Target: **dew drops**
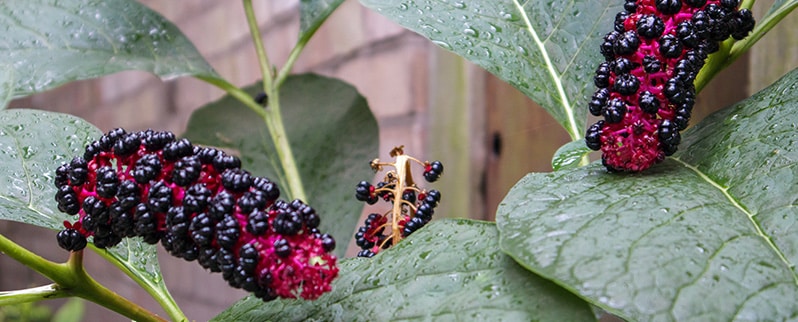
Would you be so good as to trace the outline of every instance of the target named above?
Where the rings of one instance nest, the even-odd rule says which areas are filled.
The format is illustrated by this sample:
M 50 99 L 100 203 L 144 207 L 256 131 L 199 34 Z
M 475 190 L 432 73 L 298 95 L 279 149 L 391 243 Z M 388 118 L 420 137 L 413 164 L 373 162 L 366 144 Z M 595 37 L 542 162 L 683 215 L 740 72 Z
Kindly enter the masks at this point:
M 700 245 L 698 245 L 697 244 L 696 249 L 699 253 L 705 253 L 705 248 Z
M 439 34 L 440 32 L 440 30 L 439 30 L 432 25 L 428 24 L 422 24 L 421 27 L 423 29 L 428 30 L 433 33 Z
M 499 14 L 500 18 L 507 21 L 517 21 L 519 18 L 513 14 L 507 12 L 501 11 Z
M 443 48 L 447 50 L 451 50 L 452 49 L 451 45 L 446 42 L 438 40 L 432 40 L 432 43 Z
M 459 9 L 463 9 L 466 8 L 466 4 L 462 1 L 458 1 L 454 3 L 454 7 Z
M 431 252 L 432 251 L 426 251 L 422 252 L 419 256 L 421 259 L 425 260 L 430 256 Z
M 478 32 L 474 29 L 469 27 L 470 28 L 465 28 L 463 31 L 463 33 L 469 36 L 476 37 L 478 36 Z
M 37 151 L 35 147 L 29 146 L 22 147 L 22 149 L 23 154 L 22 157 L 25 159 L 29 159 L 33 157 L 36 153 Z

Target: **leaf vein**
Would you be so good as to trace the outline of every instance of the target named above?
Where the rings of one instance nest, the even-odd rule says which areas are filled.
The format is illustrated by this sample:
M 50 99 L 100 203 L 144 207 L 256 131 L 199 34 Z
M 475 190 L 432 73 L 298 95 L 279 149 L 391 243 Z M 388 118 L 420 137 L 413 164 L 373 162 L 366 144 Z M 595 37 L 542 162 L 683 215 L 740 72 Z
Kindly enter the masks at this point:
M 765 234 L 761 226 L 755 219 L 755 214 L 750 212 L 728 192 L 728 187 L 723 187 L 708 176 L 699 169 L 677 158 L 672 158 L 694 172 L 702 179 L 717 189 L 726 197 L 733 206 L 746 215 L 749 220 L 754 227 L 758 236 L 764 239 L 768 246 L 777 254 L 781 261 L 791 273 L 794 283 L 798 286 L 798 275 L 793 268 L 794 266 L 786 257 L 784 253 L 776 246 L 771 237 Z
M 555 87 L 561 100 L 564 111 L 565 110 L 568 121 L 569 127 L 568 131 L 573 139 L 575 140 L 580 137 L 580 132 L 575 121 L 573 109 L 566 93 L 559 74 L 554 70 L 554 66 L 544 43 L 542 42 L 535 29 L 532 25 L 529 17 L 523 5 L 517 0 L 513 0 L 513 2 L 523 18 L 527 32 L 532 36 L 533 40 L 540 51 L 548 71 L 549 75 L 552 79 Z
M 590 43 L 588 40 L 592 37 L 590 37 L 601 25 L 602 19 L 596 19 L 596 20 L 590 29 L 590 32 L 587 33 L 587 37 L 581 42 L 572 56 L 562 73 L 564 76 L 574 64 L 575 60 L 578 55 L 582 50 L 586 44 Z M 611 6 L 606 6 L 601 16 L 603 17 L 607 12 Z
M 706 275 L 709 270 L 711 265 L 709 264 L 729 243 L 742 237 L 748 236 L 750 235 L 736 235 L 725 241 L 713 252 L 707 260 L 707 263 L 704 267 L 701 273 L 695 275 L 692 281 L 679 286 L 676 290 L 674 297 L 670 304 L 669 313 L 671 320 L 679 320 L 676 316 L 674 311 L 676 308 L 676 304 L 679 298 L 682 291 L 688 287 L 696 284 L 698 280 L 702 277 Z

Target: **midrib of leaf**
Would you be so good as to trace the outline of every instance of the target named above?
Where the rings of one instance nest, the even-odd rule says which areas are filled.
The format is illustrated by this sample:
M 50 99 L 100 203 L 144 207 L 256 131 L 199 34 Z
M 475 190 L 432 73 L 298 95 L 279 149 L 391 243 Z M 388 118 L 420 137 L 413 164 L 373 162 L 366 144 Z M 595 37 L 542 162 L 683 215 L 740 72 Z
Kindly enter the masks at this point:
M 732 205 L 745 214 L 754 227 L 758 235 L 765 240 L 769 247 L 778 255 L 780 259 L 791 273 L 795 284 L 798 285 L 798 274 L 793 270 L 793 266 L 779 248 L 775 245 L 770 237 L 764 233 L 761 227 L 754 218 L 755 215 L 748 210 L 728 192 L 728 187 L 724 187 L 712 179 L 710 177 L 694 166 L 678 158 L 671 158 L 694 172 L 702 179 L 720 191 L 729 201 Z
M 30 173 L 26 162 L 24 157 L 20 157 L 20 161 L 25 174 L 26 181 L 28 189 L 28 203 L 24 204 L 26 208 L 43 217 L 49 219 L 51 218 L 38 210 L 33 206 L 33 188 L 31 185 L 32 180 L 30 177 Z M 16 136 L 13 136 L 14 141 L 18 152 L 20 152 L 20 156 L 22 156 L 22 148 L 20 145 L 19 141 Z
M 0 199 L 6 200 L 12 203 L 20 204 L 29 210 L 44 218 L 51 219 L 51 217 L 46 214 L 42 212 L 33 205 L 33 201 L 34 193 L 31 183 L 33 179 L 30 177 L 30 173 L 29 168 L 23 156 L 24 152 L 19 141 L 18 137 L 14 135 L 9 135 L 14 141 L 15 149 L 21 154 L 19 159 L 24 173 L 27 186 L 28 198 L 27 203 L 20 199 L 14 198 L 10 198 L 4 195 L 0 195 Z
M 513 0 L 513 2 L 523 18 L 528 32 L 532 36 L 536 46 L 539 48 L 548 72 L 552 79 L 556 88 L 562 104 L 563 109 L 565 110 L 570 128 L 568 132 L 573 140 L 576 140 L 580 138 L 580 131 L 577 127 L 570 102 L 566 94 L 560 77 L 555 70 L 544 44 L 541 40 L 533 26 L 522 4 L 517 0 Z

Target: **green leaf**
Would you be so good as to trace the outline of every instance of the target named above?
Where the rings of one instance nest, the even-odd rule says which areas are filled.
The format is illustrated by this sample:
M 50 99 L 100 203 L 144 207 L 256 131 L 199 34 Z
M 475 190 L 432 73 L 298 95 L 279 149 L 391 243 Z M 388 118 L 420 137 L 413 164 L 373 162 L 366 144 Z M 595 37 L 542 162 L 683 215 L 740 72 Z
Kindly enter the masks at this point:
M 371 113 L 365 100 L 353 87 L 339 80 L 310 74 L 289 76 L 280 91 L 281 108 L 288 138 L 292 148 L 308 198 L 307 202 L 319 212 L 322 218 L 320 230 L 333 235 L 337 242 L 336 255 L 343 256 L 348 241 L 352 238 L 363 204 L 354 198 L 354 188 L 359 180 L 368 180 L 374 175 L 368 164 L 378 153 L 378 132 L 376 120 Z M 196 143 L 238 150 L 244 167 L 256 175 L 279 180 L 281 172 L 276 153 L 263 119 L 234 98 L 228 96 L 198 110 L 191 116 L 185 136 Z M 254 84 L 244 89 L 253 96 L 263 88 L 260 84 Z M 282 189 L 286 190 L 285 184 L 280 184 Z
M 14 71 L 10 66 L 0 65 L 0 110 L 5 109 L 12 98 L 14 91 L 13 89 L 14 85 Z
M 360 0 L 364 5 L 373 9 L 403 26 L 428 38 L 441 47 L 454 52 L 479 65 L 515 87 L 546 109 L 570 134 L 573 140 L 581 139 L 585 125 L 587 100 L 594 90 L 591 73 L 602 59 L 599 50 L 600 40 L 611 28 L 616 13 L 622 9 L 623 1 L 600 0 L 545 1 L 495 0 L 470 1 L 408 0 Z
M 94 126 L 76 117 L 70 115 L 44 111 L 20 109 L 0 110 L 0 173 L 0 220 L 8 220 L 21 222 L 55 230 L 63 229 L 63 220 L 73 221 L 77 218 L 60 212 L 54 199 L 56 189 L 53 183 L 55 169 L 63 163 L 68 162 L 75 156 L 82 155 L 86 145 L 98 138 L 102 133 Z M 105 251 L 91 246 L 96 252 L 121 268 L 139 283 L 145 283 L 158 292 L 167 294 L 159 268 L 155 246 L 144 243 L 138 239 L 124 239 L 122 243 Z M 52 241 L 53 247 L 57 247 L 55 233 L 47 238 Z
M 397 245 L 371 258 L 354 258 L 341 261 L 339 277 L 333 282 L 333 291 L 314 301 L 281 300 L 265 303 L 254 297 L 245 298 L 212 320 L 217 321 L 420 321 L 595 321 L 587 304 L 548 281 L 527 272 L 498 250 L 497 231 L 494 224 L 467 220 L 447 220 L 433 222 Z
M 300 0 L 300 30 L 299 39 L 304 39 L 305 43 L 309 39 L 321 25 L 335 10 L 339 6 L 345 1 L 343 0 Z
M 217 77 L 215 73 L 190 42 L 175 26 L 157 13 L 134 1 L 122 0 L 95 1 L 89 3 L 77 0 L 31 0 L 27 1 L 4 1 L 0 6 L 0 26 L 4 31 L 0 36 L 0 47 L 4 54 L 0 56 L 0 65 L 13 66 L 16 74 L 13 97 L 24 96 L 50 89 L 70 81 L 98 77 L 125 70 L 142 70 L 151 72 L 163 78 L 171 78 L 188 75 L 194 75 L 212 78 Z
M 0 111 L 0 176 L 0 219 L 17 221 L 56 230 L 63 229 L 63 221 L 72 217 L 58 211 L 54 199 L 56 189 L 53 183 L 55 170 L 61 163 L 68 162 L 75 156 L 82 155 L 85 145 L 102 135 L 98 129 L 82 120 L 66 114 L 20 109 Z
M 580 163 L 588 154 L 592 152 L 585 144 L 584 138 L 579 140 L 572 141 L 562 146 L 556 151 L 552 160 L 552 167 L 556 172 L 557 170 L 572 169 L 578 167 Z
M 513 188 L 499 207 L 497 220 L 501 234 L 501 247 L 525 267 L 569 289 L 602 308 L 629 320 L 789 320 L 798 316 L 798 275 L 794 267 L 798 260 L 798 232 L 793 228 L 798 221 L 798 144 L 798 84 L 798 71 L 793 71 L 775 84 L 746 100 L 712 115 L 685 134 L 680 153 L 642 174 L 610 174 L 598 163 L 582 168 L 545 174 L 530 173 Z

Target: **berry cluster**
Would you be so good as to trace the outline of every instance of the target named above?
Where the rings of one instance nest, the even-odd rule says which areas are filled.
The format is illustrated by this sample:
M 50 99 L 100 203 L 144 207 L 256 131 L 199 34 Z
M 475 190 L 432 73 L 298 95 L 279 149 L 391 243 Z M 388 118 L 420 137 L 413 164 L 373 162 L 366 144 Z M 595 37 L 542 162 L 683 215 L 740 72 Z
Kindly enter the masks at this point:
M 216 149 L 193 146 L 187 139 L 176 140 L 174 134 L 167 132 L 148 131 L 128 133 L 121 129 L 114 129 L 86 147 L 85 154 L 58 168 L 55 175 L 56 195 L 59 210 L 79 217 L 75 223 L 65 222 L 65 229 L 57 234 L 59 246 L 70 251 L 78 251 L 87 246 L 87 237 L 92 236 L 95 246 L 102 248 L 114 246 L 127 237 L 140 237 L 148 244 L 161 243 L 168 252 L 187 261 L 197 261 L 212 272 L 221 272 L 231 286 L 244 289 L 267 301 L 277 297 L 313 299 L 330 290 L 330 283 L 337 275 L 336 257 L 330 254 L 336 244 L 331 236 L 319 232 L 320 217 L 314 209 L 299 200 L 288 202 L 278 199 L 280 192 L 276 184 L 264 177 L 256 177 L 240 168 L 241 160 Z
M 588 104 L 590 113 L 604 118 L 589 127 L 585 137 L 588 148 L 602 151 L 602 163 L 611 171 L 642 171 L 675 152 L 681 140 L 679 132 L 687 127 L 695 100 L 694 80 L 708 55 L 719 50 L 719 42 L 729 38 L 742 39 L 753 29 L 754 20 L 749 9 L 737 10 L 741 0 L 626 0 L 625 10 L 617 14 L 613 31 L 606 35 L 600 49 L 606 60 L 597 67 L 594 83 L 598 88 Z
M 363 226 L 359 227 L 355 237 L 356 243 L 362 250 L 358 253 L 358 257 L 372 257 L 381 250 L 389 247 L 421 228 L 431 220 L 435 208 L 440 201 L 441 195 L 437 190 L 425 190 L 418 188 L 414 182 L 410 168 L 412 162 L 422 165 L 424 169 L 423 176 L 429 182 L 437 181 L 443 173 L 443 166 L 440 161 L 428 162 L 422 162 L 412 157 L 403 154 L 403 146 L 393 148 L 390 154 L 396 160 L 391 163 L 382 162 L 378 159 L 371 161 L 371 167 L 376 171 L 381 171 L 386 165 L 395 169 L 388 171 L 383 180 L 374 185 L 366 181 L 361 181 L 357 186 L 355 195 L 357 199 L 372 205 L 381 199 L 392 204 L 391 209 L 384 213 L 373 213 L 368 216 Z M 398 201 L 394 196 L 402 196 Z

